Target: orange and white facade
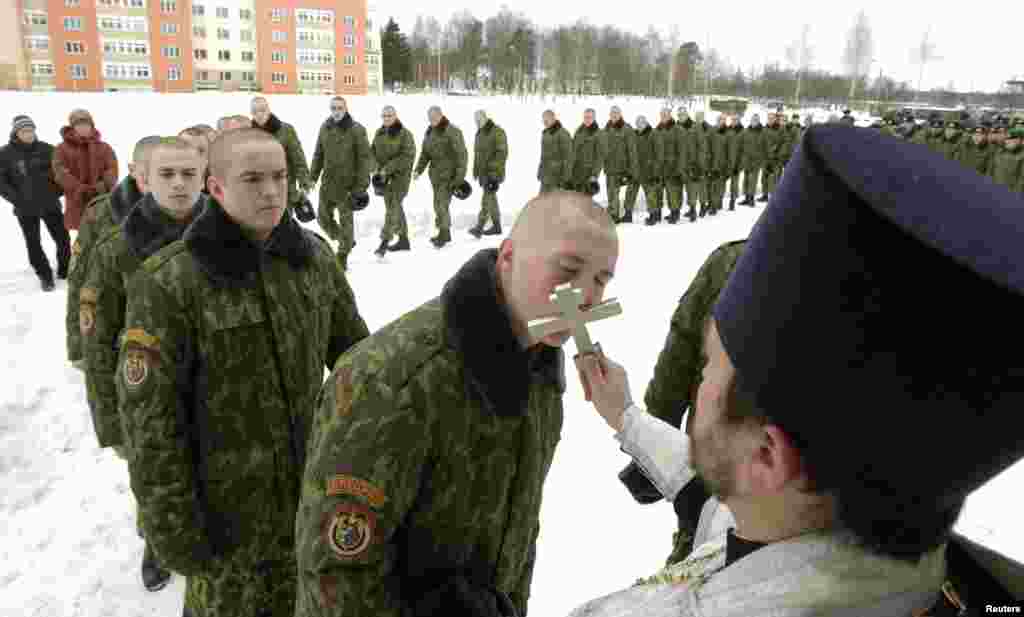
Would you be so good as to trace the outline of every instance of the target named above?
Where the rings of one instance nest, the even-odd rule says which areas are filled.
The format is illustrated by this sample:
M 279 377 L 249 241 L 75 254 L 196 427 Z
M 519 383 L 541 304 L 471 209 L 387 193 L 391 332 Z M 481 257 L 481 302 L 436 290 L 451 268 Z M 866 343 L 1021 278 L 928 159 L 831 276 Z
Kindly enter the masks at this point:
M 354 94 L 379 93 L 381 80 L 380 39 L 367 0 L 3 0 L 0 9 L 0 88 L 69 91 L 148 90 L 162 92 L 190 92 L 200 90 L 260 90 L 267 93 L 331 93 Z

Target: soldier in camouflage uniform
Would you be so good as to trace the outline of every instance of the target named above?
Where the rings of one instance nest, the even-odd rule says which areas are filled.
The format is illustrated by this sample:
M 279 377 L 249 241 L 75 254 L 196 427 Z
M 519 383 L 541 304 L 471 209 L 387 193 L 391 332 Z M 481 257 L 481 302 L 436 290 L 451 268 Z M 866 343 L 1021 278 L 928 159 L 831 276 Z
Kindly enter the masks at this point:
M 476 112 L 475 117 L 478 129 L 475 137 L 473 169 L 472 174 L 482 189 L 481 209 L 476 226 L 469 230 L 471 234 L 478 238 L 484 235 L 502 235 L 500 212 L 496 194 L 499 186 L 505 179 L 506 162 L 508 157 L 508 143 L 505 131 L 488 118 L 486 112 L 481 110 Z M 484 228 L 488 220 L 493 224 L 490 228 Z
M 149 150 L 147 166 L 133 171 L 143 178 L 148 192 L 129 212 L 122 225 L 108 225 L 94 245 L 79 296 L 80 325 L 86 370 L 86 384 L 95 433 L 100 448 L 113 447 L 126 462 L 132 459 L 130 446 L 123 437 L 115 382 L 118 348 L 118 337 L 124 328 L 127 283 L 143 260 L 182 235 L 186 226 L 206 206 L 202 192 L 206 161 L 189 142 L 175 137 Z M 159 566 L 151 546 L 147 543 L 144 551 L 141 572 L 145 588 L 156 592 L 167 584 L 171 575 Z
M 708 157 L 709 147 L 707 142 L 710 128 L 704 121 L 704 112 L 697 112 L 691 125 L 687 127 L 685 122 L 680 125 L 683 132 L 684 167 L 686 191 L 686 200 L 691 213 L 699 207 L 701 217 L 705 213 L 710 202 L 707 189 L 709 165 Z M 670 216 L 669 221 L 674 223 L 678 218 L 678 211 L 675 217 Z
M 746 244 L 745 240 L 725 244 L 716 249 L 706 260 L 682 297 L 670 323 L 670 329 L 645 395 L 645 402 L 648 412 L 677 428 L 681 426 L 684 413 L 688 410 L 686 430 L 690 432 L 698 389 L 704 364 L 702 352 L 705 325 L 719 294 L 725 285 Z M 665 563 L 676 563 L 686 558 L 693 548 L 692 544 L 702 506 L 710 495 L 703 482 L 697 477 L 684 487 L 674 503 L 678 519 L 678 531 L 674 534 L 672 552 Z M 660 501 L 664 498 L 645 476 L 635 462 L 631 462 L 618 476 L 639 503 L 648 504 Z
M 213 199 L 179 239 L 145 260 L 128 283 L 125 328 L 121 336 L 116 380 L 125 440 L 132 445 L 131 485 L 139 503 L 145 535 L 164 566 L 187 577 L 184 615 L 191 617 L 272 617 L 295 613 L 294 523 L 312 413 L 325 368 L 368 334 L 347 281 L 326 242 L 285 215 L 288 175 L 283 146 L 257 128 L 224 132 L 211 147 L 209 188 Z
M 382 125 L 376 132 L 371 148 L 375 163 L 376 174 L 380 174 L 385 183 L 384 196 L 386 211 L 385 223 L 381 231 L 381 241 L 388 251 L 401 251 L 410 250 L 407 222 L 402 203 L 408 192 L 416 156 L 416 148 L 413 135 L 398 119 L 396 110 L 391 106 L 385 106 L 382 111 Z M 393 245 L 386 245 L 396 234 L 398 238 Z M 377 255 L 382 256 L 378 249 Z
M 562 346 L 569 334 L 555 333 L 538 340 L 526 333 L 528 321 L 554 312 L 547 296 L 561 283 L 581 287 L 586 304 L 599 302 L 618 258 L 618 242 L 611 219 L 590 197 L 566 191 L 541 194 L 527 205 L 501 248 L 479 251 L 449 280 L 439 296 L 384 327 L 340 359 L 321 394 L 312 432 L 296 526 L 299 581 L 296 617 L 526 616 L 534 566 L 543 484 L 562 432 L 565 373 Z M 575 247 L 573 256 L 558 258 L 568 245 Z
M 1001 150 L 995 153 L 992 163 L 992 170 L 991 177 L 995 182 L 1015 191 L 1024 192 L 1024 151 L 1020 147 L 1021 141 L 1024 137 L 1024 126 L 1015 126 L 1008 131 L 1008 135 Z
M 961 147 L 961 124 L 959 120 L 951 117 L 946 123 L 943 137 L 936 142 L 936 150 L 950 160 L 958 160 Z
M 574 191 L 587 192 L 591 183 L 596 183 L 604 167 L 604 143 L 600 128 L 595 119 L 595 112 L 592 108 L 584 111 L 584 120 L 573 136 L 573 170 L 570 181 Z
M 323 171 L 323 180 L 320 187 L 318 209 L 318 224 L 328 237 L 338 242 L 337 259 L 343 270 L 347 270 L 347 260 L 354 244 L 354 217 L 352 207 L 352 193 L 364 193 L 368 189 L 370 172 L 373 166 L 373 159 L 366 130 L 361 124 L 355 121 L 348 112 L 345 99 L 336 95 L 330 102 L 330 116 L 321 126 L 308 180 L 308 186 L 315 186 Z M 382 241 L 381 249 L 386 249 L 386 241 Z
M 659 192 L 659 199 L 648 204 L 648 214 L 645 224 L 649 226 L 659 223 L 662 219 L 662 205 L 667 206 L 671 213 L 677 212 L 681 206 L 683 184 L 680 158 L 682 154 L 682 134 L 668 107 L 660 111 L 660 121 L 653 133 L 653 137 L 661 154 L 661 158 L 655 162 L 654 173 Z
M 937 114 L 932 116 L 929 129 L 926 138 L 926 145 L 937 152 L 940 151 L 940 146 L 944 139 L 944 132 L 945 126 L 941 117 Z
M 307 193 L 312 189 L 312 184 L 309 180 L 309 170 L 302 145 L 293 126 L 280 120 L 271 112 L 267 100 L 262 97 L 255 97 L 251 103 L 252 122 L 251 127 L 263 130 L 269 133 L 284 147 L 287 159 L 288 171 L 288 208 L 290 213 L 295 204 L 301 201 L 302 194 Z M 236 116 L 234 127 L 243 127 Z
M 109 227 L 120 225 L 130 210 L 142 197 L 145 190 L 144 174 L 152 148 L 162 140 L 160 136 L 148 136 L 136 143 L 129 167 L 129 175 L 122 180 L 111 193 L 94 198 L 85 207 L 77 236 L 73 244 L 68 277 L 68 293 L 66 308 L 66 334 L 68 359 L 76 368 L 85 369 L 81 330 L 79 296 L 81 287 L 87 271 L 92 249 L 97 239 L 104 234 Z
M 744 175 L 744 187 L 745 199 L 740 204 L 755 207 L 755 197 L 757 189 L 759 172 L 765 164 L 766 154 L 765 132 L 758 115 L 754 113 L 751 125 L 743 131 L 741 141 L 741 165 Z
M 571 178 L 573 167 L 573 153 L 572 138 L 569 133 L 562 125 L 552 110 L 545 110 L 542 115 L 542 120 L 544 127 L 541 137 L 541 158 L 538 166 L 537 179 L 541 184 L 540 193 L 550 192 L 561 189 L 570 190 Z
M 429 164 L 430 170 L 429 175 L 433 190 L 433 202 L 435 217 L 435 223 L 439 233 L 429 240 L 436 248 L 441 248 L 451 240 L 450 229 L 451 222 L 449 209 L 454 189 L 466 179 L 468 156 L 463 134 L 459 128 L 449 122 L 439 107 L 433 106 L 428 111 L 430 126 L 426 131 L 415 171 L 415 179 L 419 178 Z
M 627 190 L 625 201 L 625 213 L 620 222 L 633 223 L 633 211 L 640 188 L 643 188 L 647 209 L 650 215 L 661 210 L 661 180 L 663 171 L 664 149 L 663 141 L 657 138 L 655 132 L 648 123 L 645 117 L 641 115 L 636 118 L 635 140 L 637 152 L 637 163 L 638 175 L 634 177 Z
M 720 113 L 718 119 L 717 126 L 712 130 L 708 131 L 707 143 L 708 151 L 707 157 L 708 167 L 707 174 L 709 178 L 709 195 L 706 213 L 716 215 L 721 208 L 724 199 L 726 184 L 731 174 L 731 169 L 728 150 L 729 146 L 729 138 L 732 133 L 726 125 L 726 114 Z
M 969 168 L 984 176 L 988 176 L 996 148 L 991 146 L 986 135 L 987 129 L 986 125 L 976 125 L 969 139 L 964 140 L 958 153 L 958 161 Z
M 783 153 L 783 171 L 788 163 L 801 139 L 803 134 L 803 129 L 799 115 L 794 113 L 789 124 L 785 127 L 787 134 L 787 146 Z
M 912 125 L 912 131 L 909 133 L 908 142 L 927 147 L 929 144 L 930 127 L 924 125 L 920 125 L 915 122 Z
M 735 210 L 737 197 L 742 195 L 740 176 L 742 166 L 743 126 L 736 114 L 729 114 L 727 118 L 727 125 L 729 129 L 726 140 L 730 191 L 729 211 Z
M 640 175 L 634 129 L 623 118 L 619 106 L 612 106 L 609 119 L 602 133 L 604 140 L 604 168 L 606 179 L 606 189 L 608 197 L 608 210 L 614 222 L 619 223 L 625 216 L 620 200 L 621 189 L 628 186 Z
M 764 172 L 762 176 L 762 196 L 757 200 L 761 202 L 767 202 L 777 185 L 781 172 L 783 153 L 787 139 L 778 114 L 768 113 L 768 126 L 764 132 L 764 147 L 765 155 Z

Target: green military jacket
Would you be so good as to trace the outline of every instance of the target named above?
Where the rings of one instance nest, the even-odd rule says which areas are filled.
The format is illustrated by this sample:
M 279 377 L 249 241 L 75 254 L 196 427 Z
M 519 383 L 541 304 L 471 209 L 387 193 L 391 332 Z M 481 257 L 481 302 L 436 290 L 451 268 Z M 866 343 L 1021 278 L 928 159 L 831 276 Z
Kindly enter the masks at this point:
M 465 180 L 467 172 L 468 155 L 462 131 L 452 124 L 443 116 L 437 127 L 432 126 L 427 129 L 421 149 L 419 161 L 416 166 L 416 173 L 420 174 L 430 165 L 429 177 L 434 187 L 448 187 L 453 188 Z
M 544 129 L 541 134 L 541 156 L 538 168 L 537 179 L 544 185 L 564 187 L 571 181 L 573 166 L 573 145 L 572 138 L 567 130 L 563 128 L 560 122 L 556 120 L 550 127 Z
M 791 159 L 794 152 L 802 137 L 803 129 L 799 123 L 792 123 L 792 122 L 786 125 L 786 136 L 787 138 L 786 147 L 783 152 L 783 164 L 786 164 Z
M 278 119 L 275 115 L 271 114 L 266 124 L 262 126 L 254 123 L 253 126 L 269 133 L 282 145 L 285 151 L 288 174 L 288 204 L 296 204 L 301 198 L 300 188 L 310 184 L 309 177 L 309 170 L 302 145 L 293 126 Z
M 346 113 L 340 122 L 336 122 L 330 117 L 321 126 L 309 176 L 309 184 L 314 184 L 318 181 L 322 171 L 324 175 L 320 190 L 320 202 L 337 202 L 352 192 L 367 190 L 373 162 L 370 146 L 365 128 Z
M 145 259 L 183 235 L 187 223 L 174 220 L 159 207 L 151 194 L 147 194 L 132 209 L 122 225 L 108 227 L 105 234 L 95 243 L 80 292 L 79 306 L 85 363 L 87 392 L 95 431 L 101 448 L 124 445 L 115 382 L 119 337 L 124 327 L 127 282 Z M 206 197 L 201 197 L 194 209 L 191 219 L 196 217 L 206 205 Z
M 729 135 L 733 132 L 723 125 L 722 127 L 716 127 L 708 131 L 706 140 L 707 150 L 707 155 L 706 159 L 708 164 L 707 173 L 711 176 L 718 179 L 725 179 L 731 175 L 731 168 L 729 159 L 728 144 Z
M 766 141 L 765 137 L 766 131 L 762 125 L 752 125 L 743 130 L 741 134 L 741 166 L 744 170 L 751 171 L 759 169 L 765 166 L 767 158 Z
M 634 179 L 635 183 L 645 184 L 660 182 L 663 174 L 664 156 L 664 140 L 657 138 L 657 131 L 648 126 L 642 130 L 635 130 L 635 144 L 636 142 L 638 175 Z
M 1024 149 L 1019 146 L 1012 151 L 1003 146 L 994 155 L 991 167 L 991 177 L 996 183 L 1006 186 L 1012 190 L 1024 192 Z
M 519 614 L 525 617 L 535 560 L 543 485 L 560 438 L 563 420 L 564 362 L 562 351 L 542 345 L 522 351 L 497 292 L 496 249 L 477 252 L 446 285 L 441 295 L 386 326 L 342 358 L 322 390 L 311 437 L 296 528 L 299 583 L 295 617 L 362 616 L 386 617 L 465 614 L 448 604 L 428 605 L 431 593 L 460 578 L 477 590 L 488 586 L 509 597 Z
M 504 182 L 508 148 L 506 131 L 489 120 L 478 130 L 475 137 L 472 177 L 479 180 L 490 176 L 495 178 L 500 182 Z
M 303 229 L 291 216 L 285 216 L 262 248 L 249 241 L 214 199 L 179 239 L 145 260 L 128 284 L 125 329 L 121 336 L 116 382 L 125 438 L 134 449 L 129 471 L 146 538 L 164 566 L 187 576 L 209 572 L 211 557 L 230 561 L 236 554 L 255 555 L 268 546 L 287 547 L 294 543 L 294 522 L 309 429 L 325 370 L 346 350 L 369 335 L 357 308 L 355 298 L 326 241 Z
M 604 166 L 605 174 L 609 176 L 621 176 L 625 175 L 635 179 L 640 173 L 638 163 L 638 157 L 635 138 L 635 132 L 630 124 L 620 119 L 614 126 L 609 120 L 601 133 L 605 141 L 604 148 Z
M 597 122 L 589 126 L 581 125 L 576 131 L 573 137 L 573 170 L 571 180 L 577 186 L 587 183 L 591 177 L 599 177 L 604 167 L 604 141 Z
M 391 184 L 396 184 L 401 194 L 407 193 L 416 156 L 416 148 L 413 134 L 397 120 L 389 127 L 382 126 L 376 132 L 371 148 L 375 164 L 376 171 L 381 172 L 390 179 Z
M 140 200 L 142 196 L 133 177 L 129 175 L 120 182 L 113 192 L 96 197 L 87 204 L 81 220 L 79 231 L 73 244 L 68 276 L 68 295 L 66 301 L 66 341 L 69 362 L 75 363 L 84 360 L 80 319 L 80 290 L 86 275 L 92 249 L 99 237 L 103 236 L 110 227 L 121 223 L 127 215 L 133 205 Z
M 653 169 L 658 181 L 662 182 L 668 179 L 681 177 L 683 173 L 682 164 L 684 155 L 683 146 L 683 133 L 674 119 L 669 119 L 668 121 L 659 123 L 653 132 L 655 141 L 659 143 L 661 152 L 660 166 Z
M 981 146 L 975 144 L 972 139 L 967 139 L 963 141 L 959 150 L 957 159 L 960 163 L 984 176 L 989 176 L 993 157 L 996 151 L 987 141 L 983 142 Z
M 709 146 L 707 142 L 708 133 L 702 124 L 693 123 L 691 127 L 687 128 L 679 124 L 681 135 L 681 154 L 679 162 L 680 167 L 686 180 L 691 182 L 704 178 L 709 168 Z
M 783 129 L 775 127 L 768 127 L 764 130 L 765 154 L 765 161 L 764 165 L 766 169 L 780 170 L 783 163 L 783 153 L 787 139 Z
M 743 127 L 737 123 L 726 135 L 726 151 L 728 171 L 729 175 L 733 176 L 738 174 L 742 168 Z
M 929 146 L 929 140 L 928 129 L 917 125 L 908 141 L 920 145 L 925 146 Z
M 955 161 L 959 159 L 962 143 L 961 136 L 959 135 L 952 139 L 947 139 L 944 135 L 936 144 L 936 150 L 950 160 Z

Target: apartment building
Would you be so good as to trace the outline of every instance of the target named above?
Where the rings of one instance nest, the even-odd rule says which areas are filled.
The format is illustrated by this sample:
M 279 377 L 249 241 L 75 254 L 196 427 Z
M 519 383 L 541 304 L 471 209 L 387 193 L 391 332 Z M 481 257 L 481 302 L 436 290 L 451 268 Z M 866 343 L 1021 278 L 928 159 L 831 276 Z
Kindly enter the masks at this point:
M 383 72 L 381 38 L 381 30 L 383 23 L 379 19 L 376 5 L 369 4 L 367 8 L 367 15 L 365 29 L 365 47 L 364 54 L 366 62 L 367 76 L 367 94 L 383 95 Z
M 0 8 L 0 88 L 71 91 L 148 90 L 163 92 L 188 92 L 204 90 L 260 90 L 267 93 L 327 93 L 360 94 L 380 91 L 381 69 L 379 32 L 365 0 L 13 0 L 13 9 Z

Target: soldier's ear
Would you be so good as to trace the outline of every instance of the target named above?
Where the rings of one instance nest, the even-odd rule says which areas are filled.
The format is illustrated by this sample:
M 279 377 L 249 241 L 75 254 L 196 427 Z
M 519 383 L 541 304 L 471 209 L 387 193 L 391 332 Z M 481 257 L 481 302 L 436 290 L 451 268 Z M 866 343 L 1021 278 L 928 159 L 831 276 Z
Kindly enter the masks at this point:
M 514 247 L 512 240 L 509 238 L 505 238 L 499 246 L 499 251 L 497 261 L 497 267 L 499 271 L 511 271 L 513 267 Z

